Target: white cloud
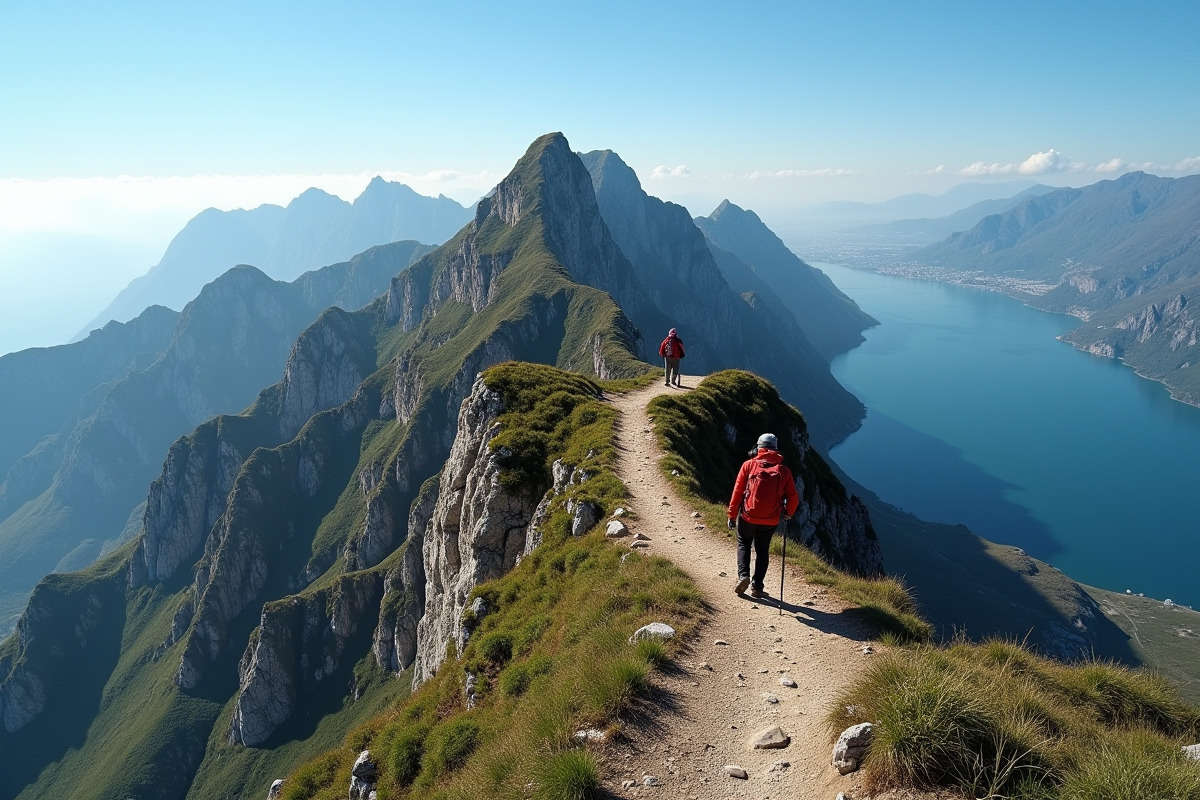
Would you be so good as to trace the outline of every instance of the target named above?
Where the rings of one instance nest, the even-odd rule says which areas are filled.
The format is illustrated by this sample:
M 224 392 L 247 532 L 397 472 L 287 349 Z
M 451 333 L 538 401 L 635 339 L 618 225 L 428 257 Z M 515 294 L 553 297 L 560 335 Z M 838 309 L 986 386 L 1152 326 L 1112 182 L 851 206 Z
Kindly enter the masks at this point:
M 654 168 L 650 175 L 650 179 L 687 178 L 692 174 L 692 170 L 686 165 L 681 164 L 674 167 L 669 167 L 661 165 Z
M 1013 174 L 1016 170 L 1016 165 L 1012 164 L 1003 165 L 996 163 L 990 164 L 980 161 L 971 164 L 959 170 L 957 174 L 962 176 L 973 177 L 994 175 Z
M 1107 173 L 1122 172 L 1128 169 L 1130 165 L 1123 159 L 1118 157 L 1096 165 L 1093 170 L 1099 173 Z
M 1017 170 L 1021 175 L 1039 175 L 1073 170 L 1073 163 L 1058 151 L 1053 148 L 1047 151 L 1033 154 L 1020 165 Z
M 1183 159 L 1167 168 L 1168 171 L 1185 172 L 1192 172 L 1200 170 L 1200 155 Z
M 1086 164 L 1074 161 L 1053 148 L 1047 151 L 1035 153 L 1019 164 L 1013 163 L 1002 164 L 977 161 L 959 170 L 957 174 L 961 176 L 974 177 L 1017 174 L 1024 175 L 1039 175 L 1062 172 L 1076 172 L 1086 170 Z
M 859 175 L 858 171 L 842 168 L 825 168 L 821 169 L 795 169 L 773 170 L 758 170 L 750 173 L 745 177 L 750 180 L 807 177 L 841 177 Z

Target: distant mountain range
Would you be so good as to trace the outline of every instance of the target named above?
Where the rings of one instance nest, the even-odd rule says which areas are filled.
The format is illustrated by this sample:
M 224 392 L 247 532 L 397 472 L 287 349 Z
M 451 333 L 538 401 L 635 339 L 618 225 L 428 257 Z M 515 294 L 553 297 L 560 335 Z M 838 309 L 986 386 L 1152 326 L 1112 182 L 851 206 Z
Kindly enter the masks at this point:
M 1120 358 L 1143 375 L 1165 383 L 1180 400 L 1200 405 L 1200 314 L 1196 310 L 1200 284 L 1200 175 L 1174 179 L 1137 172 L 1079 189 L 1063 189 L 1028 198 L 1005 213 L 988 216 L 973 227 L 914 253 L 914 260 L 1008 292 L 1041 309 L 1073 314 L 1086 322 L 1063 338 L 1095 354 Z
M 840 201 L 824 203 L 809 207 L 798 212 L 797 226 L 806 229 L 838 229 L 880 225 L 898 221 L 939 218 L 948 216 L 979 203 L 1012 196 L 1038 188 L 1034 181 L 1010 181 L 997 183 L 963 183 L 939 195 L 913 193 L 875 203 Z
M 861 226 L 845 229 L 846 234 L 867 234 L 872 236 L 906 240 L 915 244 L 933 243 L 954 233 L 966 230 L 974 226 L 987 216 L 1003 213 L 1019 205 L 1029 198 L 1036 197 L 1055 191 L 1053 187 L 1037 184 L 1009 197 L 983 200 L 953 213 L 943 216 L 899 220 L 883 224 Z
M 375 177 L 352 204 L 316 188 L 308 189 L 284 207 L 268 204 L 249 210 L 220 211 L 212 208 L 198 214 L 172 240 L 158 264 L 130 283 L 98 316 L 77 335 L 76 340 L 111 320 L 128 321 L 153 304 L 179 309 L 197 295 L 202 286 L 239 263 L 255 266 L 274 279 L 289 281 L 308 270 L 345 260 L 375 245 L 407 240 L 437 245 L 449 238 L 472 216 L 472 210 L 441 194 L 435 199 L 421 195 L 404 185 Z

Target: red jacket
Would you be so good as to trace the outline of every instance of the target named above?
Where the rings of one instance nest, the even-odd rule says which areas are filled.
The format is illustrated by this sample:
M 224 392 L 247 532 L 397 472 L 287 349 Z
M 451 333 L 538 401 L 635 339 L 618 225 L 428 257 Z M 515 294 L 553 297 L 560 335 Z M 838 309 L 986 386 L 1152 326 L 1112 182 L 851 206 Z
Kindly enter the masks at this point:
M 668 343 L 673 343 L 673 354 L 669 357 L 676 358 L 682 358 L 685 356 L 683 342 L 678 336 L 668 336 L 661 344 L 659 350 L 660 357 L 667 357 L 667 351 Z
M 747 480 L 751 467 L 755 461 L 764 460 L 781 465 L 781 475 L 783 479 L 782 497 L 786 505 L 787 516 L 795 515 L 799 506 L 799 496 L 795 486 L 794 477 L 789 468 L 782 464 L 783 456 L 776 451 L 760 448 L 754 457 L 745 461 L 739 471 L 728 508 L 728 518 L 735 520 L 741 511 Z M 785 510 L 781 508 L 774 511 L 771 516 L 743 516 L 749 523 L 776 526 Z

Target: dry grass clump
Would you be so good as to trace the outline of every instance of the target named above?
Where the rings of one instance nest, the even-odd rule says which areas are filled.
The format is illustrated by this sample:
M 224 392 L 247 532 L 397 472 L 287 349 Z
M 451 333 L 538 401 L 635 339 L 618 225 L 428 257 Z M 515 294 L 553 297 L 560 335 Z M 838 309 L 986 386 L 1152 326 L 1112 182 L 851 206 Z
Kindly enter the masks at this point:
M 873 661 L 866 674 L 839 696 L 826 721 L 834 734 L 855 723 L 875 722 L 875 737 L 864 764 L 868 784 L 875 790 L 903 787 L 957 789 L 972 797 L 1000 797 L 1028 800 L 1048 798 L 1139 800 L 1174 798 L 1200 800 L 1200 764 L 1182 759 L 1180 746 L 1200 737 L 1200 711 L 1181 702 L 1162 679 L 1104 662 L 1070 665 L 1041 658 L 1013 642 L 991 641 L 980 644 L 960 642 L 942 649 L 928 646 L 894 650 Z

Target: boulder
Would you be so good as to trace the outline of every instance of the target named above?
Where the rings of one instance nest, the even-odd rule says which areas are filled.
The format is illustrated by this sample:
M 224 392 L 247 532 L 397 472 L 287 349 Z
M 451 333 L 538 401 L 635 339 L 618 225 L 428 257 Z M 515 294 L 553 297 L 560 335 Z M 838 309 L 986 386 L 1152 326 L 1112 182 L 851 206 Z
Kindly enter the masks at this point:
M 638 629 L 628 640 L 631 643 L 643 639 L 648 639 L 669 640 L 674 638 L 676 634 L 675 629 L 665 623 L 655 622 L 646 625 Z
M 865 722 L 847 728 L 839 737 L 833 751 L 832 764 L 843 775 L 855 771 L 859 768 L 862 759 L 869 747 L 873 734 L 873 723 Z
M 621 538 L 629 535 L 631 533 L 625 523 L 616 518 L 607 522 L 605 535 L 609 538 Z
M 779 726 L 773 726 L 754 733 L 747 742 L 748 749 L 779 749 L 788 747 L 790 743 L 790 736 L 783 731 Z
M 1200 743 L 1183 747 L 1182 751 L 1185 757 L 1196 761 L 1200 761 Z
M 364 750 L 359 755 L 352 769 L 348 800 L 373 800 L 375 793 L 378 776 L 378 768 L 372 757 L 370 750 Z
M 284 779 L 277 779 L 272 782 L 268 792 L 267 800 L 277 800 L 281 795 L 284 784 Z

